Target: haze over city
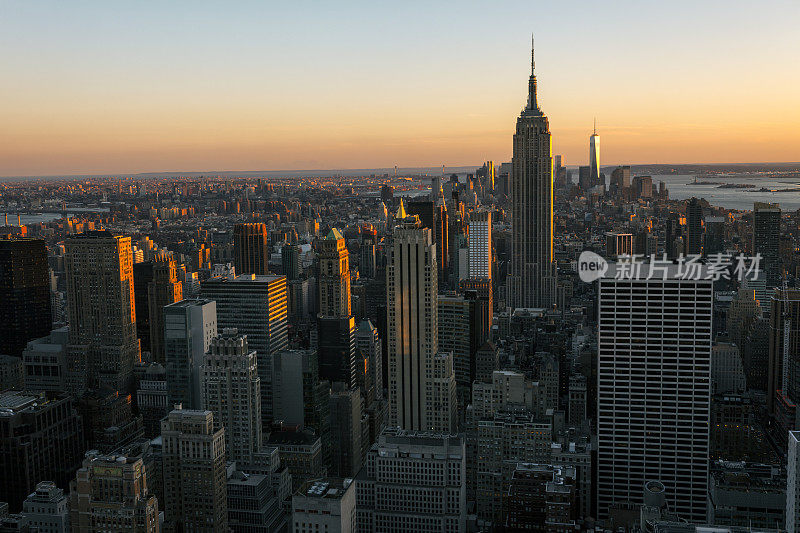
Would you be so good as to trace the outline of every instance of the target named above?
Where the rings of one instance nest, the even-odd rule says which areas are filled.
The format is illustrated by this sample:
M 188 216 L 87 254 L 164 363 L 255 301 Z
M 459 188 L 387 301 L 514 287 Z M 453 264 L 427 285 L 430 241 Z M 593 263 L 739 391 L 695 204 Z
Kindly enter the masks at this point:
M 0 56 L 0 123 L 0 176 L 19 176 L 186 171 L 229 171 L 473 165 L 482 160 L 509 160 L 511 152 L 510 136 L 524 93 L 529 35 L 535 33 L 541 104 L 550 118 L 554 153 L 562 153 L 567 164 L 585 164 L 587 141 L 595 116 L 603 139 L 603 163 L 717 163 L 799 161 L 800 111 L 796 97 L 800 76 L 799 3 L 771 1 L 769 8 L 746 2 L 579 2 L 564 6 L 549 2 L 449 3 L 430 5 L 410 1 L 388 7 L 362 1 L 343 4 L 199 3 L 12 2 L 0 6 L 0 47 L 11 52 Z

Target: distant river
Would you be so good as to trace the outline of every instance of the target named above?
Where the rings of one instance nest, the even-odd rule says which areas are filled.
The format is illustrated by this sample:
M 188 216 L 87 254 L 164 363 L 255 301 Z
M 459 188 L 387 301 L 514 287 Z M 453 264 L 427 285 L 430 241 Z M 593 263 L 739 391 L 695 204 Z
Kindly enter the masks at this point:
M 62 213 L 46 212 L 34 214 L 21 214 L 21 222 L 25 225 L 51 222 L 62 218 Z M 77 214 L 99 212 L 109 212 L 109 208 L 105 207 L 87 208 L 73 207 L 75 208 L 68 208 L 68 216 L 72 217 Z M 9 224 L 16 225 L 17 221 L 17 213 L 8 213 Z M 0 213 L 0 223 L 3 223 L 3 213 Z
M 768 177 L 736 174 L 738 175 L 709 176 L 704 178 L 698 177 L 699 185 L 689 184 L 694 182 L 695 176 L 691 175 L 653 175 L 654 190 L 660 181 L 664 181 L 669 191 L 670 199 L 681 200 L 693 197 L 704 198 L 712 205 L 731 209 L 752 210 L 754 202 L 778 203 L 784 211 L 792 211 L 800 209 L 800 178 L 772 178 Z M 754 188 L 719 188 L 719 184 L 701 184 L 705 182 L 740 184 L 754 184 Z M 797 189 L 790 192 L 759 192 L 760 188 L 775 189 Z

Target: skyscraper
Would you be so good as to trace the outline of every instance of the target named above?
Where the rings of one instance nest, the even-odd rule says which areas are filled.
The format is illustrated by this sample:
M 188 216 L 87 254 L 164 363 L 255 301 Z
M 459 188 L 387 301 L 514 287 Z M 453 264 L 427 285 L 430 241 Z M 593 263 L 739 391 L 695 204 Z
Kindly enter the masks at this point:
M 590 182 L 592 186 L 601 185 L 605 184 L 601 182 L 599 165 L 600 155 L 600 145 L 599 136 L 596 132 L 596 121 L 595 121 L 593 133 L 590 137 L 589 149 L 590 175 Z
M 349 253 L 345 244 L 345 240 L 339 231 L 333 228 L 325 238 L 317 241 L 317 251 L 319 258 L 319 316 L 342 318 L 351 316 Z
M 214 429 L 214 417 L 210 411 L 175 409 L 162 422 L 165 525 L 165 531 L 190 531 L 212 533 L 227 530 L 226 454 L 224 429 Z
M 703 211 L 702 206 L 697 198 L 694 197 L 688 202 L 686 210 L 687 229 L 686 252 L 687 255 L 700 255 L 703 251 Z
M 246 274 L 235 277 L 214 277 L 202 283 L 201 293 L 204 298 L 216 301 L 218 329 L 236 328 L 240 334 L 247 336 L 249 348 L 257 350 L 258 374 L 261 379 L 262 409 L 262 421 L 268 425 L 272 419 L 272 356 L 288 346 L 287 295 L 287 285 L 285 276 Z
M 180 403 L 187 408 L 200 409 L 201 403 L 200 368 L 209 349 L 211 341 L 217 334 L 217 325 L 216 302 L 209 300 L 189 300 L 188 299 L 163 307 L 165 336 L 164 342 L 165 364 L 167 378 L 168 408 Z
M 786 530 L 790 533 L 797 533 L 800 529 L 800 431 L 790 431 L 788 437 L 787 485 L 786 488 Z
M 411 430 L 429 430 L 429 417 L 426 393 L 427 372 L 432 368 L 433 357 L 438 351 L 438 337 L 437 288 L 438 270 L 435 246 L 430 228 L 422 228 L 417 216 L 407 216 L 402 201 L 395 218 L 399 225 L 395 226 L 387 264 L 388 348 L 390 421 L 389 425 Z
M 47 336 L 52 326 L 50 288 L 50 279 L 48 270 L 47 249 L 43 240 L 29 239 L 0 239 L 0 323 L 2 330 L 0 337 L 0 354 L 20 357 L 28 341 Z
M 31 493 L 38 482 L 44 480 L 54 481 L 60 488 L 66 488 L 80 466 L 85 448 L 83 436 L 83 422 L 71 397 L 63 394 L 37 394 L 9 391 L 0 394 L 0 481 L 0 500 L 8 503 L 13 512 L 20 511 L 24 499 Z
M 425 200 L 417 200 L 407 203 L 407 214 L 419 216 L 421 227 L 432 229 L 432 239 L 436 247 L 440 282 L 446 280 L 446 272 L 448 267 L 449 247 L 449 215 L 441 192 L 435 194 L 432 190 L 431 197 Z M 437 187 L 441 190 L 439 185 L 432 185 L 432 189 Z
M 214 413 L 215 428 L 225 428 L 227 456 L 230 460 L 248 464 L 252 461 L 253 454 L 259 451 L 262 445 L 261 397 L 260 382 L 257 371 L 256 352 L 248 347 L 247 336 L 238 335 L 236 329 L 224 329 L 222 334 L 213 339 L 200 371 L 203 401 L 203 408 Z
M 765 275 L 767 288 L 776 287 L 780 281 L 781 272 L 779 251 L 780 247 L 780 231 L 781 211 L 778 204 L 755 202 L 753 213 L 753 253 L 762 255 L 762 271 L 759 275 L 762 279 Z
M 269 274 L 268 266 L 269 260 L 269 247 L 267 229 L 265 223 L 241 223 L 234 226 L 234 263 L 237 274 L 250 274 L 265 275 Z
M 96 450 L 88 453 L 70 489 L 70 520 L 73 531 L 92 533 L 128 531 L 138 533 L 159 533 L 159 503 L 148 487 L 147 472 L 142 458 L 122 455 L 101 455 Z
M 357 379 L 356 340 L 356 323 L 354 317 L 318 317 L 318 342 L 317 346 L 320 378 L 332 382 L 343 382 L 349 387 L 355 387 Z
M 551 137 L 548 120 L 539 107 L 537 100 L 537 87 L 532 49 L 532 70 L 529 82 L 528 103 L 517 120 L 513 144 L 512 201 L 512 246 L 511 269 L 506 291 L 512 307 L 519 308 L 541 307 L 550 308 L 556 300 L 556 276 L 553 258 L 553 184 L 551 150 Z
M 470 215 L 468 240 L 469 256 L 469 278 L 477 278 L 492 279 L 492 219 L 491 212 L 487 211 L 480 211 L 474 212 Z
M 670 509 L 690 521 L 705 520 L 708 478 L 710 375 L 712 329 L 713 283 L 711 279 L 678 279 L 672 264 L 666 277 L 614 279 L 613 268 L 599 282 L 598 383 L 597 424 L 598 445 L 597 504 L 598 518 L 607 518 L 613 505 L 641 504 L 645 482 L 658 481 L 664 484 Z
M 379 531 L 390 533 L 402 533 L 410 531 L 444 531 L 453 532 L 466 530 L 466 457 L 463 437 L 454 435 L 386 430 L 368 452 L 365 466 L 356 485 L 357 514 L 360 533 Z
M 70 328 L 68 352 L 67 385 L 70 392 L 79 396 L 88 389 L 104 387 L 123 392 L 131 392 L 133 385 L 133 365 L 139 358 L 139 348 L 136 333 L 136 321 L 132 264 L 131 239 L 104 231 L 89 231 L 68 238 L 65 243 L 65 264 L 67 287 L 67 306 Z
M 374 399 L 381 399 L 384 397 L 383 366 L 384 365 L 381 339 L 376 328 L 369 319 L 359 322 L 356 337 L 356 344 L 359 351 L 366 361 L 366 366 L 365 389 L 364 394 L 367 405 L 371 404 Z
M 281 249 L 282 273 L 286 276 L 288 281 L 291 281 L 299 279 L 301 270 L 300 257 L 300 248 L 295 244 L 285 243 Z
M 337 382 L 330 393 L 330 418 L 331 464 L 329 474 L 338 477 L 354 477 L 361 468 L 362 437 L 362 415 L 363 407 L 360 392 L 357 388 L 348 388 Z
M 152 279 L 147 286 L 148 297 L 151 355 L 153 361 L 164 364 L 164 326 L 163 307 L 183 299 L 182 283 L 178 281 L 175 261 L 171 253 L 158 253 L 153 261 Z
M 153 261 L 144 261 L 133 264 L 134 298 L 136 312 L 136 323 L 137 335 L 140 341 L 140 348 L 142 352 L 151 352 L 149 305 L 149 285 L 153 278 Z
M 613 195 L 618 196 L 622 194 L 625 190 L 629 188 L 631 184 L 630 166 L 618 166 L 612 173 L 609 186 L 610 191 Z
M 344 382 L 349 389 L 356 385 L 355 335 L 356 327 L 355 321 L 351 314 L 351 302 L 349 256 L 344 237 L 336 228 L 330 230 L 327 236 L 316 243 L 319 259 L 319 277 L 318 281 L 319 297 L 319 310 L 317 326 L 318 339 L 319 367 L 320 378 L 332 382 Z

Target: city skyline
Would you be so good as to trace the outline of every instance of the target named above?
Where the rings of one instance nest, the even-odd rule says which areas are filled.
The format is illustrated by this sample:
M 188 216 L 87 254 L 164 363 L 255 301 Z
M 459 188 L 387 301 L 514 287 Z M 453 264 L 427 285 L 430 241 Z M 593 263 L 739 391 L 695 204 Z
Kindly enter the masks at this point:
M 14 82 L 0 86 L 4 130 L 0 135 L 0 176 L 23 176 L 153 172 L 342 169 L 401 166 L 462 166 L 485 160 L 507 161 L 512 153 L 508 136 L 520 106 L 524 44 L 533 30 L 539 46 L 540 97 L 552 120 L 554 153 L 563 154 L 568 165 L 587 163 L 585 144 L 595 115 L 604 146 L 602 164 L 711 163 L 798 161 L 800 111 L 791 99 L 798 80 L 795 33 L 791 27 L 800 6 L 775 1 L 770 10 L 741 5 L 649 6 L 634 15 L 624 4 L 559 7 L 509 2 L 488 10 L 475 6 L 432 5 L 423 18 L 415 8 L 348 5 L 303 12 L 302 8 L 240 4 L 236 9 L 208 6 L 189 10 L 187 4 L 121 8 L 92 3 L 66 8 L 55 3 L 11 3 L 5 5 L 0 42 L 18 52 L 0 61 Z M 486 27 L 486 39 L 460 39 L 458 28 Z M 673 30 L 653 39 L 652 19 Z M 743 105 L 747 105 L 746 127 L 741 127 Z

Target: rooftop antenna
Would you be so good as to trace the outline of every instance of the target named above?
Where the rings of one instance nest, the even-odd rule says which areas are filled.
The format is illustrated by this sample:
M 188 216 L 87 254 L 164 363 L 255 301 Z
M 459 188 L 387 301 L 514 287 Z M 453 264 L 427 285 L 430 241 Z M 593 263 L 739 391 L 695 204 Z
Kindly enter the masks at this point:
M 397 176 L 397 165 L 395 165 L 394 168 L 394 177 L 396 180 Z
M 531 71 L 533 75 L 533 73 L 535 69 L 534 48 L 534 35 L 532 32 L 531 37 Z
M 594 135 L 596 135 L 596 117 L 594 117 L 593 136 Z

